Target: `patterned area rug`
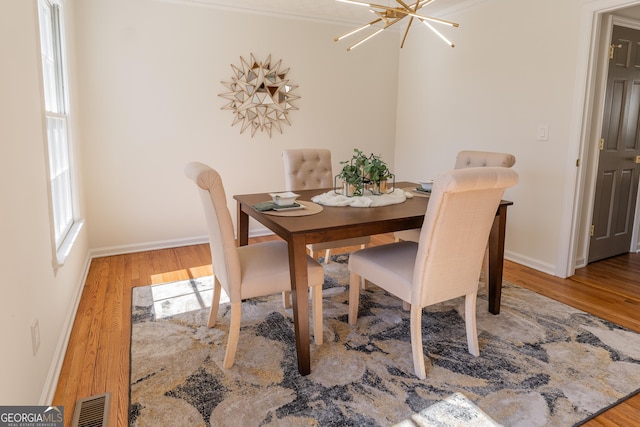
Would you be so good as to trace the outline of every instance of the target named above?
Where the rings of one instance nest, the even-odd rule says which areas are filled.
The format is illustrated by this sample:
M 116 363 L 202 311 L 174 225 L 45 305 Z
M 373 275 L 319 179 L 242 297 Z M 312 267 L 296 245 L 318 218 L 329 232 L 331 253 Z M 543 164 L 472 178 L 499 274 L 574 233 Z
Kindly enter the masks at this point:
M 225 371 L 222 366 L 229 323 L 229 305 L 223 302 L 215 328 L 205 328 L 211 296 L 211 277 L 133 289 L 130 409 L 130 426 L 480 426 L 491 425 L 520 426 L 572 426 L 637 391 L 640 380 L 640 335 L 507 282 L 503 289 L 501 315 L 488 314 L 485 292 L 479 292 L 477 321 L 481 355 L 476 358 L 467 352 L 462 299 L 426 308 L 422 318 L 423 339 L 427 378 L 421 381 L 414 375 L 411 353 L 408 315 L 400 301 L 372 284 L 362 293 L 359 320 L 353 329 L 347 322 L 348 302 L 346 256 L 338 256 L 325 267 L 324 312 L 324 345 L 311 347 L 311 375 L 298 375 L 291 310 L 283 308 L 280 295 L 243 302 L 242 325 L 234 368 Z

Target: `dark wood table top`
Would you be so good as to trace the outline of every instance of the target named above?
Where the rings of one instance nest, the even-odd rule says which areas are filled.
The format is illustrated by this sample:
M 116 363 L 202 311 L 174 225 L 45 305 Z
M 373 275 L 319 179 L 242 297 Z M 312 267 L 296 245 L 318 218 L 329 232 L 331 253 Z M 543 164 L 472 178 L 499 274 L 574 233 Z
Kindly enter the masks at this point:
M 423 222 L 429 198 L 422 195 L 416 195 L 402 203 L 372 208 L 323 206 L 323 211 L 315 215 L 286 217 L 269 215 L 255 210 L 251 205 L 270 200 L 268 192 L 233 196 L 241 205 L 242 210 L 248 215 L 256 219 L 281 237 L 304 234 L 308 243 L 313 243 L 379 234 L 421 227 Z M 333 190 L 328 189 L 296 191 L 300 196 L 297 200 L 310 201 L 312 197 Z M 407 182 L 398 182 L 395 188 L 416 188 L 418 184 Z M 502 204 L 512 204 L 512 202 L 503 201 Z

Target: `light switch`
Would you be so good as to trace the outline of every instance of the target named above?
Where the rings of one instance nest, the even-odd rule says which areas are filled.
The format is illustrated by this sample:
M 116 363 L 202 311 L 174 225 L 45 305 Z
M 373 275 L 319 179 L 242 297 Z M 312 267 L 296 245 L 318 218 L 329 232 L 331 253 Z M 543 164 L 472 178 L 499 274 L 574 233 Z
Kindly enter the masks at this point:
M 540 141 L 547 141 L 549 138 L 549 129 L 548 125 L 539 125 L 537 131 L 537 140 Z

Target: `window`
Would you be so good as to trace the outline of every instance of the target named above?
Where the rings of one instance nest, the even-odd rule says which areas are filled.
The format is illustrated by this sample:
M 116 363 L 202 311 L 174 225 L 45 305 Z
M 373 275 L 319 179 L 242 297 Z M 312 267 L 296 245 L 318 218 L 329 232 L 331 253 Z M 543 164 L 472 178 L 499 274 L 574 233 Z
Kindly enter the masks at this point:
M 73 166 L 69 135 L 68 90 L 65 72 L 65 52 L 62 34 L 62 21 L 59 4 L 46 0 L 38 0 L 39 15 L 41 54 L 44 91 L 44 101 L 48 162 L 48 172 L 51 202 L 51 214 L 56 256 L 55 265 L 62 265 L 82 225 L 82 221 L 76 221 L 76 204 L 73 177 Z

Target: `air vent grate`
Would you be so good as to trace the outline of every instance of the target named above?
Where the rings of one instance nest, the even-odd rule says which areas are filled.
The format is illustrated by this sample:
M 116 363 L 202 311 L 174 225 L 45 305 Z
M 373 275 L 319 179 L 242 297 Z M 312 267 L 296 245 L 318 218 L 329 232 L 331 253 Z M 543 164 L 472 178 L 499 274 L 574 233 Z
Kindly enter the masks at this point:
M 107 427 L 111 394 L 109 392 L 77 400 L 75 407 L 74 414 L 71 426 L 74 427 Z

